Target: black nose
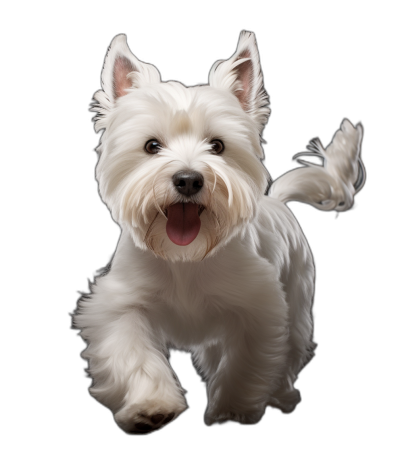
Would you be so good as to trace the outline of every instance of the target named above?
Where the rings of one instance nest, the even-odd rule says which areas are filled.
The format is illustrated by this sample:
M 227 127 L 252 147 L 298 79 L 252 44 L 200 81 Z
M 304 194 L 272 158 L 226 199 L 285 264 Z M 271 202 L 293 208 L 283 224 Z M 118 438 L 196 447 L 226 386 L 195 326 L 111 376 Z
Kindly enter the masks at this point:
M 203 176 L 199 173 L 194 171 L 179 171 L 172 177 L 173 183 L 176 188 L 178 192 L 186 196 L 190 196 L 200 191 L 203 185 L 204 180 Z

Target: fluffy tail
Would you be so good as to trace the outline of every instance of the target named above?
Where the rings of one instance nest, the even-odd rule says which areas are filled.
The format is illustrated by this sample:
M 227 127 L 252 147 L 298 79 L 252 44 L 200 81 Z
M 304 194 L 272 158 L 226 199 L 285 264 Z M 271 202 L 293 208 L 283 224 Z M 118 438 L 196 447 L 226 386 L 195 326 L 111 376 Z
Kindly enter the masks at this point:
M 354 197 L 361 189 L 365 183 L 366 177 L 365 167 L 361 159 L 361 147 L 363 135 L 363 126 L 359 123 L 354 127 L 349 120 L 344 119 L 328 147 L 325 149 L 318 138 L 312 139 L 307 147 L 309 151 L 296 154 L 293 159 L 304 166 L 287 172 L 275 181 L 269 189 L 268 195 L 284 202 L 295 201 L 307 203 L 323 211 L 345 211 L 351 208 L 354 202 Z M 312 163 L 299 158 L 304 156 L 321 158 L 321 164 Z

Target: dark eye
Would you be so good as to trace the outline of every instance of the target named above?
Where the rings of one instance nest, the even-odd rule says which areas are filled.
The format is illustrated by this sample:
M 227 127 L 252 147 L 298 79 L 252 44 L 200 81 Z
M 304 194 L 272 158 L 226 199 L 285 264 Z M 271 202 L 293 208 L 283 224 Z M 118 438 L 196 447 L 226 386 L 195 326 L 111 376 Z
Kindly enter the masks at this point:
M 210 142 L 210 143 L 212 147 L 210 152 L 216 155 L 221 154 L 224 150 L 224 145 L 222 141 L 218 139 L 215 139 Z
M 160 143 L 157 140 L 153 139 L 151 140 L 149 140 L 145 145 L 145 151 L 150 154 L 157 154 L 161 149 L 162 148 Z

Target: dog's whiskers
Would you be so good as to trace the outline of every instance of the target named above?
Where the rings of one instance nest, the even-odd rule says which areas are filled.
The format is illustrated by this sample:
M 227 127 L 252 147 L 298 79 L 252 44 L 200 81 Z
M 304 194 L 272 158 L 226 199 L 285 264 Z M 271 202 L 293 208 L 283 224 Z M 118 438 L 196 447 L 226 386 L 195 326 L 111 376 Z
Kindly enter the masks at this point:
M 151 231 L 157 218 L 159 214 L 159 212 L 158 211 L 150 224 L 148 228 L 145 236 L 143 241 L 145 242 L 147 247 L 152 251 L 154 252 L 154 248 L 152 244 L 152 237 L 150 237 Z
M 210 169 L 214 176 L 214 183 L 213 188 L 211 192 L 212 194 L 215 190 L 215 189 L 217 181 L 217 176 L 215 171 L 209 164 L 205 162 L 205 165 Z

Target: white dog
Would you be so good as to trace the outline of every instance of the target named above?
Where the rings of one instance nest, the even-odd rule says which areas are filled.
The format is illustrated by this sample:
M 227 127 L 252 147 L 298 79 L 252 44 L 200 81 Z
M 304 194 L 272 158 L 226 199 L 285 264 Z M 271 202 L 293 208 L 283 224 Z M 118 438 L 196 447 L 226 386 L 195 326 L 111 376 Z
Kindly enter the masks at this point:
M 262 132 L 270 113 L 254 34 L 242 31 L 236 52 L 230 59 L 216 62 L 210 71 L 208 86 L 186 87 L 178 82 L 162 82 L 157 68 L 137 59 L 128 48 L 125 35 L 115 37 L 107 53 L 102 74 L 102 89 L 95 94 L 96 130 L 104 130 L 98 150 L 99 158 L 96 173 L 101 196 L 123 231 L 111 263 L 91 286 L 91 293 L 80 298 L 74 322 L 88 345 L 82 356 L 89 361 L 89 373 L 93 380 L 89 393 L 113 411 L 117 424 L 128 433 L 144 433 L 160 428 L 187 408 L 183 390 L 168 361 L 170 347 L 191 351 L 194 364 L 207 385 L 208 405 L 205 415 L 206 424 L 231 420 L 246 423 L 258 423 L 268 404 L 290 413 L 301 399 L 294 385 L 298 373 L 311 358 L 314 351 L 312 309 L 314 286 L 314 263 L 307 241 L 291 211 L 283 204 L 290 200 L 302 201 L 323 210 L 345 211 L 352 206 L 354 196 L 364 184 L 365 173 L 361 158 L 362 127 L 345 119 L 326 150 L 316 138 L 301 155 L 320 156 L 322 165 L 314 165 L 298 160 L 304 165 L 287 173 L 272 184 L 263 163 Z

